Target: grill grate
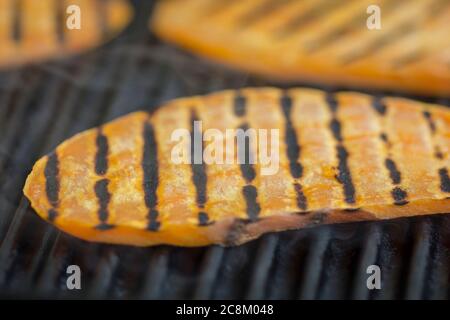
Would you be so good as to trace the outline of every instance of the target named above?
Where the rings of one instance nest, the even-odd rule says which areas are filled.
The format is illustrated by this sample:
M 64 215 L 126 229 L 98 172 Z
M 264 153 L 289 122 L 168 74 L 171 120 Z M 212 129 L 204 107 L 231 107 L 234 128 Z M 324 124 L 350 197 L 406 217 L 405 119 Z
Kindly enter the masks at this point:
M 0 73 L 0 295 L 9 297 L 86 298 L 181 298 L 218 299 L 241 298 L 256 299 L 271 298 L 336 299 L 449 298 L 450 234 L 450 217 L 444 215 L 373 223 L 357 223 L 270 234 L 258 240 L 233 248 L 212 247 L 188 249 L 171 247 L 135 248 L 87 243 L 60 232 L 37 217 L 22 194 L 21 189 L 34 161 L 71 135 L 129 112 L 151 106 L 175 97 L 205 93 L 221 89 L 272 84 L 262 80 L 222 69 L 162 44 L 147 33 L 147 19 L 152 6 L 150 1 L 136 1 L 138 16 L 135 22 L 121 37 L 105 47 L 77 58 Z M 366 267 L 373 263 L 382 268 L 382 290 L 369 291 L 366 287 Z M 69 291 L 66 287 L 66 267 L 72 264 L 80 265 L 82 272 L 82 290 Z M 426 99 L 449 105 L 448 99 Z

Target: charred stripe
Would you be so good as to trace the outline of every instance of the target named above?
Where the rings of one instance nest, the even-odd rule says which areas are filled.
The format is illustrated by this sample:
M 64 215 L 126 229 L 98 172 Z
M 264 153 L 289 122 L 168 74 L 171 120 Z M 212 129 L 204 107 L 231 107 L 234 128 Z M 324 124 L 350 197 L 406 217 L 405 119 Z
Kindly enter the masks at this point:
M 349 169 L 348 162 L 348 158 L 349 154 L 345 147 L 341 145 L 337 145 L 338 165 L 338 171 L 337 180 L 343 185 L 345 201 L 350 204 L 355 203 L 355 188 L 352 181 L 351 173 Z
M 300 28 L 308 24 L 321 18 L 324 14 L 328 14 L 334 9 L 339 7 L 342 3 L 338 0 L 327 0 L 319 2 L 319 4 L 313 7 L 308 10 L 300 12 L 300 14 L 293 17 L 292 19 L 288 20 L 286 24 L 279 29 L 275 34 L 279 37 L 284 37 L 289 35 Z
M 103 133 L 101 128 L 99 128 L 97 132 L 96 142 L 97 150 L 95 161 L 95 173 L 102 176 L 105 175 L 108 169 L 108 158 L 109 148 L 108 139 Z
M 385 35 L 381 36 L 368 44 L 362 49 L 358 51 L 349 54 L 342 59 L 342 64 L 346 65 L 350 64 L 374 54 L 387 47 L 393 43 L 417 29 L 417 25 L 409 21 L 399 26 L 396 30 Z
M 399 187 L 395 187 L 391 192 L 394 200 L 394 204 L 397 205 L 402 206 L 400 205 L 405 205 L 408 203 L 407 198 L 407 193 L 406 191 Z
M 256 173 L 251 162 L 252 156 L 250 138 L 248 135 L 245 135 L 244 140 L 244 145 L 245 146 L 241 146 L 239 142 L 237 147 L 238 151 L 238 158 L 242 175 L 247 183 L 251 183 L 256 177 Z M 244 131 L 244 134 L 249 129 L 247 124 L 243 124 L 239 129 Z M 244 154 L 242 154 L 242 147 L 244 148 Z
M 12 2 L 13 4 L 13 15 L 11 29 L 11 39 L 17 42 L 20 42 L 22 37 L 22 7 L 22 0 L 17 0 Z
M 57 208 L 59 204 L 59 192 L 60 188 L 59 175 L 59 160 L 56 151 L 48 156 L 47 162 L 44 171 L 46 182 L 46 194 L 49 202 L 53 208 Z
M 58 41 L 60 44 L 64 43 L 65 37 L 65 29 L 66 25 L 65 16 L 65 10 L 64 1 L 55 1 L 55 32 L 57 36 Z
M 392 159 L 388 158 L 385 161 L 385 165 L 386 167 L 389 171 L 390 177 L 392 181 L 393 184 L 400 184 L 401 180 L 401 173 L 397 168 L 396 164 Z
M 430 112 L 426 110 L 422 112 L 427 122 L 432 134 L 434 134 L 436 131 L 436 127 L 434 121 Z
M 296 192 L 297 205 L 298 207 L 299 208 L 303 210 L 307 210 L 307 200 L 303 192 L 302 187 L 299 183 L 294 183 L 294 188 Z
M 380 97 L 374 97 L 374 98 L 372 101 L 372 106 L 375 111 L 376 109 L 376 112 L 382 116 L 383 116 L 386 114 L 387 108 L 385 104 L 383 102 Z
M 109 180 L 107 179 L 104 179 L 97 181 L 94 187 L 95 193 L 97 197 L 99 204 L 98 216 L 100 221 L 100 224 L 96 226 L 97 229 L 102 230 L 106 230 L 112 228 L 112 225 L 108 224 L 107 222 L 109 215 L 108 208 L 111 197 L 111 195 L 108 190 Z
M 149 210 L 148 217 L 148 224 L 147 229 L 151 231 L 158 231 L 160 224 L 157 220 L 158 214 L 156 207 L 158 203 L 157 196 L 157 189 L 159 182 L 159 173 L 157 144 L 153 126 L 147 120 L 144 125 L 143 135 L 144 141 L 144 146 L 142 162 L 143 174 L 143 183 L 144 197 L 146 206 Z
M 345 147 L 342 144 L 343 139 L 341 131 L 341 125 L 340 121 L 336 117 L 336 113 L 338 109 L 338 103 L 334 95 L 329 92 L 326 96 L 326 100 L 329 108 L 332 114 L 332 118 L 329 126 L 334 138 L 337 142 L 336 149 L 338 161 L 338 173 L 336 176 L 337 181 L 342 184 L 344 193 L 344 199 L 347 203 L 352 204 L 356 202 L 355 197 L 355 188 L 352 179 L 350 170 L 348 164 L 348 158 L 349 154 Z
M 234 114 L 239 117 L 243 117 L 246 113 L 246 108 L 247 100 L 245 96 L 244 96 L 239 92 L 237 92 L 234 97 L 233 104 L 234 110 Z
M 303 173 L 303 168 L 300 162 L 298 161 L 300 154 L 301 149 L 298 143 L 298 139 L 291 119 L 292 101 L 291 97 L 286 94 L 283 94 L 280 101 L 285 119 L 285 142 L 287 146 L 287 154 L 290 166 L 290 171 L 292 176 L 296 179 L 300 178 Z
M 265 18 L 269 16 L 274 12 L 283 6 L 294 0 L 267 0 L 255 8 L 252 7 L 249 11 L 239 18 L 239 22 L 235 25 L 240 28 L 244 28 L 256 23 L 260 20 Z
M 247 210 L 247 216 L 249 217 L 250 221 L 256 221 L 261 210 L 260 206 L 257 201 L 257 188 L 251 185 L 246 185 L 248 186 L 244 186 L 242 191 L 246 202 Z
M 447 168 L 441 168 L 440 170 L 439 168 L 440 183 L 440 187 L 443 192 L 450 192 L 450 179 Z
M 110 29 L 108 25 L 108 15 L 106 6 L 109 5 L 104 1 L 95 1 L 95 9 L 97 14 L 98 20 L 98 27 L 101 32 L 101 37 L 104 39 L 109 38 L 109 35 Z
M 440 160 L 441 160 L 445 157 L 444 156 L 442 152 L 439 147 L 440 146 L 436 146 L 435 149 L 435 157 Z
M 214 222 L 211 222 L 207 213 L 202 211 L 198 213 L 198 220 L 199 226 L 207 226 L 212 224 Z

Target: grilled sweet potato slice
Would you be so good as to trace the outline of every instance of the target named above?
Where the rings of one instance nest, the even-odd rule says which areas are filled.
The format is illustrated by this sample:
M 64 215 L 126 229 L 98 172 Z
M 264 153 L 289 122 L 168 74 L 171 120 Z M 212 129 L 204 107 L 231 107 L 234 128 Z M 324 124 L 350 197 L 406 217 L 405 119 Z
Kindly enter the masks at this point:
M 376 0 L 351 1 L 345 0 L 246 0 L 165 0 L 157 5 L 152 21 L 152 28 L 161 38 L 211 59 L 277 80 L 290 81 L 305 80 L 319 83 L 395 89 L 428 94 L 450 94 L 450 29 L 448 23 L 450 19 L 450 2 L 446 0 L 426 0 L 416 1 Z M 366 8 L 377 4 L 381 11 L 381 30 L 370 30 L 365 23 L 370 16 Z
M 125 0 L 0 0 L 0 68 L 5 68 L 17 65 L 44 60 L 56 56 L 70 55 L 97 46 L 114 37 L 127 26 L 132 17 L 132 10 L 130 4 Z M 67 21 L 75 12 L 70 7 L 77 6 L 76 10 L 80 9 L 80 29 L 71 29 L 67 27 Z
M 175 100 L 164 105 L 154 113 L 136 112 L 94 129 L 83 132 L 66 141 L 36 163 L 26 182 L 24 192 L 39 215 L 66 232 L 86 240 L 142 246 L 165 244 L 184 246 L 222 245 L 239 244 L 255 238 L 266 232 L 299 228 L 319 224 L 384 219 L 449 212 L 450 208 L 450 180 L 448 170 L 450 166 L 450 113 L 445 107 L 399 98 L 378 98 L 363 94 L 348 92 L 332 94 L 305 88 L 282 90 L 271 88 L 249 88 Z M 206 133 L 207 128 L 224 132 L 232 128 L 278 129 L 278 169 L 269 174 L 262 174 L 263 162 L 233 161 L 223 164 L 201 162 L 176 164 L 172 152 L 180 142 L 171 136 L 176 129 L 183 129 L 189 133 Z M 256 140 L 248 138 L 245 156 L 258 151 Z M 182 141 L 181 150 L 192 150 L 193 143 L 190 139 Z M 233 140 L 231 147 L 224 147 L 225 155 L 236 148 L 237 140 Z M 205 150 L 213 141 L 204 140 Z M 201 121 L 201 131 L 194 121 Z

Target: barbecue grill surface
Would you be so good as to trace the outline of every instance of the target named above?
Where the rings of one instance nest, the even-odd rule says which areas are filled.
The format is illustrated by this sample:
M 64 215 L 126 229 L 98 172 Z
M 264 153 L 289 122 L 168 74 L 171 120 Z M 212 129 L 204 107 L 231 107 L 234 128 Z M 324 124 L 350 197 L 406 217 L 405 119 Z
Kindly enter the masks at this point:
M 151 110 L 164 101 L 178 97 L 246 86 L 277 85 L 266 80 L 234 72 L 201 60 L 160 42 L 148 33 L 147 24 L 152 1 L 136 1 L 138 17 L 131 27 L 117 39 L 105 47 L 76 58 L 27 67 L 17 70 L 0 73 L 0 296 L 26 298 L 85 298 L 228 299 L 232 298 L 269 299 L 303 298 L 312 299 L 380 299 L 403 298 L 448 299 L 450 293 L 449 278 L 450 216 L 443 215 L 369 223 L 356 223 L 323 227 L 265 235 L 260 239 L 238 247 L 224 248 L 216 246 L 190 249 L 163 246 L 148 248 L 138 248 L 88 243 L 62 233 L 38 217 L 22 194 L 23 184 L 35 161 L 65 139 L 78 132 L 136 110 Z M 373 264 L 380 265 L 382 273 L 382 289 L 369 291 L 366 286 L 366 268 Z M 82 290 L 68 290 L 66 286 L 66 267 L 74 264 L 80 266 L 82 273 Z M 413 97 L 428 101 L 450 105 L 449 99 L 439 98 Z M 380 95 L 393 94 L 385 92 L 369 92 Z M 322 88 L 329 91 L 348 88 Z

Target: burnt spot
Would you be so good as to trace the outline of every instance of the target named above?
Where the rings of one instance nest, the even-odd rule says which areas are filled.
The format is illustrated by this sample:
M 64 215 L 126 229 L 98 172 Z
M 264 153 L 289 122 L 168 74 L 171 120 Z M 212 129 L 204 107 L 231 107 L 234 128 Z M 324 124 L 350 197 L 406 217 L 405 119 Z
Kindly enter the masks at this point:
M 307 200 L 303 192 L 301 185 L 298 183 L 294 183 L 294 187 L 296 194 L 297 205 L 299 209 L 306 210 L 307 208 Z
M 102 129 L 100 128 L 97 133 L 96 141 L 97 151 L 95 159 L 95 173 L 102 176 L 105 175 L 108 169 L 108 160 L 109 146 L 107 137 L 102 133 Z
M 281 105 L 285 119 L 285 142 L 287 146 L 287 155 L 289 162 L 290 172 L 293 178 L 297 179 L 301 177 L 303 173 L 303 166 L 298 161 L 300 154 L 301 149 L 298 143 L 298 139 L 291 119 L 292 103 L 292 99 L 287 94 L 283 94 L 280 100 Z
M 59 201 L 59 192 L 60 188 L 59 175 L 59 160 L 56 151 L 48 156 L 46 165 L 44 170 L 44 174 L 46 181 L 46 194 L 50 205 L 54 208 L 58 207 Z
M 109 216 L 109 213 L 108 208 L 111 197 L 111 195 L 108 190 L 109 180 L 107 179 L 104 179 L 97 181 L 94 187 L 95 193 L 99 203 L 98 216 L 98 217 L 100 221 L 100 226 L 103 225 L 107 225 L 107 221 Z M 97 228 L 99 227 L 98 225 Z
M 434 121 L 430 112 L 426 110 L 427 111 L 423 111 L 423 114 L 427 122 L 431 132 L 433 135 L 436 131 L 436 127 Z
M 391 193 L 394 200 L 394 204 L 397 205 L 402 206 L 400 205 L 405 205 L 408 203 L 407 198 L 407 192 L 401 188 L 399 187 L 395 187 L 392 191 Z
M 246 110 L 247 100 L 245 96 L 244 96 L 239 92 L 237 92 L 234 97 L 233 103 L 233 107 L 234 113 L 237 117 L 242 117 L 246 114 Z
M 374 97 L 371 104 L 373 108 L 376 112 L 382 116 L 384 116 L 385 115 L 387 111 L 387 107 L 380 97 Z
M 158 213 L 156 207 L 158 203 L 157 194 L 157 190 L 159 182 L 159 172 L 158 159 L 157 144 L 153 126 L 147 120 L 144 124 L 143 133 L 143 140 L 144 140 L 142 164 L 143 174 L 143 182 L 144 198 L 146 206 L 149 210 L 147 218 L 148 222 L 147 230 L 153 231 L 157 231 L 160 225 L 161 224 L 157 221 Z
M 250 221 L 256 221 L 261 210 L 260 206 L 257 201 L 257 188 L 251 185 L 248 185 L 243 187 L 242 191 L 246 202 L 246 204 L 247 210 L 246 208 L 247 215 Z
M 388 158 L 385 161 L 385 165 L 388 170 L 393 184 L 399 184 L 401 181 L 401 174 L 399 170 L 397 168 L 396 164 L 392 159 Z
M 443 192 L 450 192 L 450 180 L 447 168 L 441 168 L 440 170 L 439 168 L 440 183 L 440 187 Z

